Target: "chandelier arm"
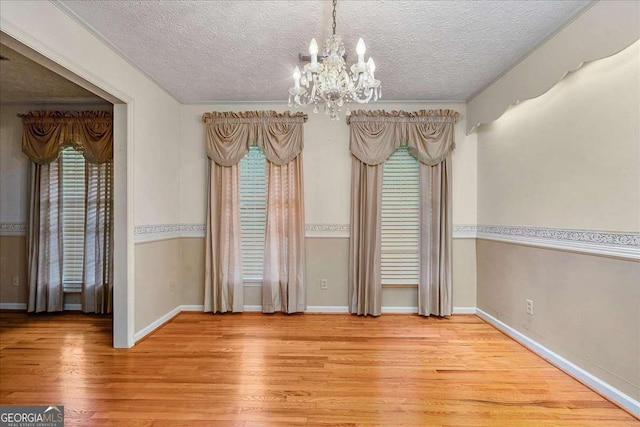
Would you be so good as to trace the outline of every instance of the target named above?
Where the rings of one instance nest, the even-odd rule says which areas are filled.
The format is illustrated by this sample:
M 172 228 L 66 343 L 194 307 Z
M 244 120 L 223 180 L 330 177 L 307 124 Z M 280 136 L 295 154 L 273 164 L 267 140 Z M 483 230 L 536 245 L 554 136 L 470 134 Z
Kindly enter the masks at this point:
M 364 84 L 364 80 L 363 75 L 364 74 L 360 73 L 356 81 L 354 82 L 358 83 L 354 85 L 356 91 L 360 91 L 363 88 Z
M 365 97 L 367 98 L 359 98 L 359 97 L 354 99 L 356 103 L 363 104 L 368 103 L 371 99 L 373 95 L 374 90 L 368 90 L 368 96 Z M 362 94 L 365 95 L 366 91 Z
M 310 99 L 314 101 L 312 102 L 316 102 L 317 98 L 316 94 L 317 84 L 315 76 L 314 77 L 314 82 L 310 96 Z

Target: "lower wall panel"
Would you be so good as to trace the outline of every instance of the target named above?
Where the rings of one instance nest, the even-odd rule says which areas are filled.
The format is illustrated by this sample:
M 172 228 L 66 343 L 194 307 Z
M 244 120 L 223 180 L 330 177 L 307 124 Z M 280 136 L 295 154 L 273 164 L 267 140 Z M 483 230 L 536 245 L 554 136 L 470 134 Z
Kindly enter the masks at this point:
M 181 305 L 181 267 L 180 263 L 181 245 L 180 239 L 166 240 L 135 244 L 135 332 L 137 333 L 167 314 Z
M 205 252 L 205 238 L 179 238 L 180 246 L 181 272 L 181 294 L 182 304 L 187 305 L 203 305 L 204 301 L 204 284 Z
M 486 312 L 635 399 L 640 400 L 640 272 L 639 262 L 482 240 L 477 240 L 477 307 Z M 532 299 L 534 306 L 533 316 L 526 313 L 526 299 Z
M 27 250 L 26 252 L 27 239 L 25 235 L 17 236 L 0 236 L 0 303 L 9 304 L 26 304 L 28 296 L 26 278 L 27 273 L 26 260 Z M 12 279 L 14 276 L 18 276 L 18 286 L 13 286 Z
M 307 306 L 343 307 L 348 305 L 347 279 L 348 275 L 348 250 L 349 244 L 347 238 L 306 238 L 307 296 Z M 475 239 L 454 239 L 453 254 L 453 302 L 455 307 L 476 307 L 476 290 Z M 180 243 L 182 266 L 182 305 L 202 305 L 204 293 L 204 238 L 181 238 Z M 383 306 L 394 307 L 417 307 L 417 289 L 396 289 L 384 288 L 382 298 Z M 244 305 L 261 305 L 261 288 L 246 285 L 244 295 Z M 327 279 L 328 289 L 323 291 L 320 287 L 320 279 Z

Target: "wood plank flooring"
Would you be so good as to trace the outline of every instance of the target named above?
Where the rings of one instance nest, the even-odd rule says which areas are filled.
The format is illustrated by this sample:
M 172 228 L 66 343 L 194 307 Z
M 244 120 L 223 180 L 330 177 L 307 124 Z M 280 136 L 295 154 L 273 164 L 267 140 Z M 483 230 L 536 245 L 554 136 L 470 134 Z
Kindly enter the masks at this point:
M 0 404 L 64 404 L 67 425 L 114 426 L 504 426 L 640 426 L 639 421 L 474 316 L 455 316 L 449 319 L 429 319 L 408 315 L 385 315 L 378 318 L 365 318 L 342 314 L 268 315 L 250 313 L 221 315 L 183 313 L 130 350 L 111 349 L 111 318 L 76 314 L 30 316 L 22 313 L 0 313 Z

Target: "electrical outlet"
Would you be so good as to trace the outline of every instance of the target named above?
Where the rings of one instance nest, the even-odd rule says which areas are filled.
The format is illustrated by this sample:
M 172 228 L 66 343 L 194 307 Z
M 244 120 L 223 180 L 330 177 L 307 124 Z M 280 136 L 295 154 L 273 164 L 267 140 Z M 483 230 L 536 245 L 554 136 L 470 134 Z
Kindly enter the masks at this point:
M 15 287 L 19 287 L 19 276 L 15 275 L 16 276 L 12 276 L 12 285 Z
M 326 279 L 321 279 L 321 283 L 320 288 L 323 290 L 327 290 L 328 288 L 328 280 Z
M 529 299 L 526 299 L 526 313 L 530 315 L 533 315 L 534 313 L 534 308 L 533 301 Z
M 176 283 L 175 281 L 171 281 L 169 286 L 169 290 L 172 294 L 173 293 L 176 291 Z

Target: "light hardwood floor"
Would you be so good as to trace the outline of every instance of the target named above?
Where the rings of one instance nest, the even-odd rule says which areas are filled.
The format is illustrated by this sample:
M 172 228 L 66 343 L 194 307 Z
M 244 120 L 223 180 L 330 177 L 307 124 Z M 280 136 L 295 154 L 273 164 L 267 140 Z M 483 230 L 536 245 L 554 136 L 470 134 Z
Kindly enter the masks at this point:
M 29 316 L 25 314 L 0 313 L 0 404 L 64 404 L 67 425 L 152 426 L 376 426 L 639 426 L 639 421 L 474 316 L 457 315 L 445 320 L 406 315 L 384 315 L 378 318 L 364 318 L 348 315 L 288 315 L 183 313 L 130 350 L 111 349 L 111 318 L 76 314 Z

